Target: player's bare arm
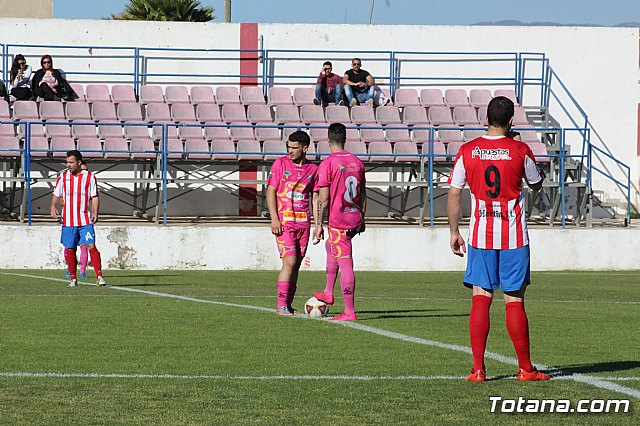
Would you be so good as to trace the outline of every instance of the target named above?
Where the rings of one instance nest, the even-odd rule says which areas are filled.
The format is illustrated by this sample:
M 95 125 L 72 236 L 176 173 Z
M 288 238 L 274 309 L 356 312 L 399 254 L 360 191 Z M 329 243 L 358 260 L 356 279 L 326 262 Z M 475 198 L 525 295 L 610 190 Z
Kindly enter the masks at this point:
M 267 188 L 267 206 L 271 219 L 271 231 L 273 235 L 278 236 L 282 235 L 282 225 L 280 222 L 277 210 L 276 188 L 269 186 Z
M 329 187 L 323 187 L 319 189 L 318 198 L 318 204 L 317 208 L 318 224 L 314 232 L 314 239 L 313 243 L 316 244 L 324 238 L 323 224 L 328 217 L 329 201 Z
M 450 247 L 453 253 L 458 256 L 463 257 L 466 252 L 466 247 L 465 242 L 459 231 L 459 223 L 461 204 L 461 198 L 462 190 L 453 186 L 449 188 L 447 204 L 447 210 L 450 232 Z
M 51 217 L 55 219 L 59 219 L 59 212 L 57 208 L 58 205 L 60 201 L 60 197 L 53 195 L 52 198 L 50 212 Z
M 318 221 L 319 217 L 318 208 L 319 204 L 318 200 L 319 198 L 318 193 L 317 191 L 313 193 L 312 198 L 312 208 L 314 223 L 313 239 L 313 243 L 316 244 L 315 237 L 317 229 L 322 227 L 321 223 Z
M 99 198 L 100 197 L 96 196 L 91 198 L 91 207 L 92 223 L 94 224 L 98 222 L 99 208 L 100 203 Z

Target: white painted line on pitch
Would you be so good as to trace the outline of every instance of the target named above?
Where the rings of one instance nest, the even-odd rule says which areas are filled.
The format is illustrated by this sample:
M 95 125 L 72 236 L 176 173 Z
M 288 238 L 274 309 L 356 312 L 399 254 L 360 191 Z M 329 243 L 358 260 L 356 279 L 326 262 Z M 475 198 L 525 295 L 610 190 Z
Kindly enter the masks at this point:
M 465 378 L 462 376 L 417 376 L 413 375 L 399 376 L 371 376 L 365 375 L 361 376 L 339 375 L 287 375 L 265 376 L 256 376 L 242 375 L 238 376 L 216 375 L 184 375 L 162 374 L 121 374 L 115 373 L 111 374 L 91 373 L 42 373 L 20 372 L 0 372 L 0 377 L 43 378 L 110 378 L 133 379 L 175 379 L 190 380 L 199 379 L 222 380 L 343 380 L 366 381 L 391 381 L 414 380 L 424 381 L 431 380 L 460 380 Z
M 466 346 L 451 344 L 420 338 L 365 325 L 357 322 L 343 321 L 330 321 L 326 319 L 320 319 L 327 322 L 397 340 L 461 352 L 471 354 L 471 348 Z M 256 310 L 264 312 L 275 313 L 274 309 L 264 307 L 213 301 L 172 294 L 117 286 L 109 286 L 108 288 L 161 297 L 232 307 Z M 579 374 L 572 374 L 561 377 L 583 383 L 589 384 L 596 387 L 624 394 L 640 399 L 640 390 L 625 387 L 598 377 Z M 510 365 L 518 366 L 518 359 L 491 352 L 486 352 L 485 357 Z M 45 277 L 35 275 L 0 272 L 3 275 L 9 275 L 60 282 L 68 282 L 68 280 Z M 551 371 L 561 375 L 563 371 L 542 364 L 536 363 L 540 370 Z M 96 284 L 78 282 L 84 285 L 96 286 Z M 291 318 L 304 318 L 301 314 Z

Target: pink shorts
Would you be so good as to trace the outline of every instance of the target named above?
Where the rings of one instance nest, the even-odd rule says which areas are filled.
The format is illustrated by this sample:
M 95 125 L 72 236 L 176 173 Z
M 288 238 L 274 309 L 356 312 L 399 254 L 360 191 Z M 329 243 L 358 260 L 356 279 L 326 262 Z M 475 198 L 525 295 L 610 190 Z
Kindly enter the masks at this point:
M 279 253 L 281 258 L 288 256 L 304 257 L 307 249 L 310 235 L 310 228 L 298 228 L 283 226 L 282 234 L 276 238 Z
M 328 237 L 325 245 L 328 253 L 334 258 L 351 257 L 352 253 L 352 242 L 351 244 L 352 236 L 347 236 L 347 230 L 343 230 L 335 228 L 328 227 Z

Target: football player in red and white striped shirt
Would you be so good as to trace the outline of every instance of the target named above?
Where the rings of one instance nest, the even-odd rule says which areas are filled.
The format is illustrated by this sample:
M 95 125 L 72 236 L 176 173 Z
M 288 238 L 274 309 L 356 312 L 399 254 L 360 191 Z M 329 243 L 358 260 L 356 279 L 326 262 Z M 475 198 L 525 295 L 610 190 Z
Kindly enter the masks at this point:
M 447 208 L 450 230 L 450 247 L 454 254 L 461 256 L 466 252 L 465 242 L 458 230 L 462 189 L 468 183 L 471 194 L 471 216 L 467 267 L 464 278 L 464 285 L 473 289 L 472 306 L 469 321 L 474 366 L 467 380 L 481 382 L 485 380 L 484 356 L 489 329 L 489 311 L 495 289 L 501 288 L 506 302 L 506 317 L 507 329 L 517 354 L 519 367 L 517 380 L 549 380 L 548 376 L 536 370 L 530 360 L 528 321 L 524 308 L 524 293 L 530 281 L 530 254 L 522 188 L 522 178 L 535 192 L 541 188 L 544 176 L 537 167 L 532 152 L 526 144 L 507 137 L 514 116 L 514 106 L 512 101 L 505 97 L 496 97 L 489 104 L 487 112 L 488 128 L 486 135 L 462 145 L 457 155 L 449 181 L 450 185 Z
M 71 279 L 69 286 L 74 288 L 77 284 L 76 273 L 77 266 L 76 249 L 78 244 L 86 245 L 100 286 L 107 286 L 102 274 L 100 253 L 95 246 L 95 236 L 94 225 L 98 219 L 99 202 L 96 178 L 94 174 L 81 168 L 82 156 L 78 150 L 67 151 L 67 169 L 59 175 L 53 193 L 51 205 L 51 216 L 55 219 L 59 219 L 58 204 L 63 199 L 61 243 L 65 246 L 65 255 Z

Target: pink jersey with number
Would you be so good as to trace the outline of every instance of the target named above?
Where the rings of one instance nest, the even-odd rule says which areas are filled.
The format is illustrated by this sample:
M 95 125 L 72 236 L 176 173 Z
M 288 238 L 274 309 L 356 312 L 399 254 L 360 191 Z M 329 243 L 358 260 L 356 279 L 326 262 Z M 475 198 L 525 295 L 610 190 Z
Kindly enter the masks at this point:
M 331 153 L 320 165 L 318 173 L 318 187 L 329 187 L 330 195 L 329 226 L 335 228 L 345 230 L 355 229 L 362 224 L 361 203 L 362 190 L 365 184 L 365 172 L 363 162 L 352 154 L 346 151 Z
M 91 224 L 91 216 L 89 211 L 91 198 L 98 196 L 97 183 L 95 176 L 91 172 L 84 170 L 75 175 L 68 170 L 66 170 L 59 175 L 53 193 L 54 195 L 63 199 L 64 203 L 62 214 L 62 226 L 82 226 Z
M 310 227 L 310 203 L 313 192 L 317 189 L 317 166 L 305 160 L 303 164 L 299 166 L 294 163 L 288 156 L 284 156 L 274 161 L 266 183 L 276 189 L 277 209 L 281 224 L 296 227 Z

